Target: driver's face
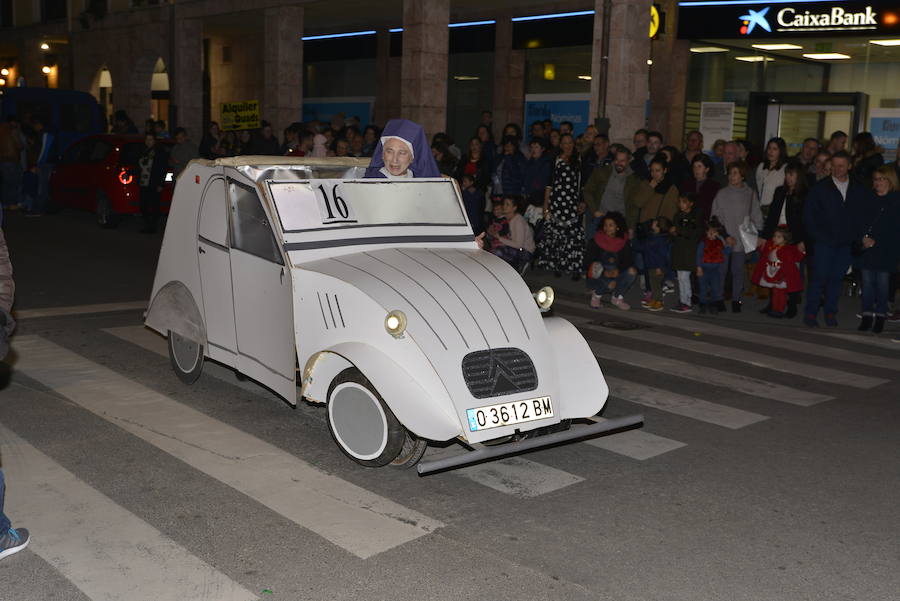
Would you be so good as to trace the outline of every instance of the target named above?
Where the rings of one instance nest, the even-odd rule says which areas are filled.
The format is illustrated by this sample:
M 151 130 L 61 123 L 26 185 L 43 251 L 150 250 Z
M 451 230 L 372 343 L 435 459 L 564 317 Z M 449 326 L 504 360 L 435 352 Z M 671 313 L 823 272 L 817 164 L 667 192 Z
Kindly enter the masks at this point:
M 383 158 L 385 166 L 391 175 L 400 176 L 405 174 L 412 160 L 412 155 L 407 145 L 402 141 L 395 139 L 389 139 L 383 146 Z

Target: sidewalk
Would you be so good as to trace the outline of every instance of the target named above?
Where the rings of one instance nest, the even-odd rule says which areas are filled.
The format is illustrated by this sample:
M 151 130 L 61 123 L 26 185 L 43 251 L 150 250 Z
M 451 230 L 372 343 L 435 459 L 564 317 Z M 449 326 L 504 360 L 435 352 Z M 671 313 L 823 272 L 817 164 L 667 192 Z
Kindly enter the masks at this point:
M 769 326 L 810 330 L 802 321 L 802 310 L 805 300 L 805 295 L 796 317 L 792 319 L 774 319 L 758 312 L 766 305 L 767 301 L 759 300 L 755 297 L 743 297 L 741 313 L 731 313 L 731 301 L 726 301 L 727 312 L 721 312 L 714 316 L 698 315 L 698 306 L 694 306 L 693 314 L 684 314 L 685 317 L 715 321 L 724 325 Z M 588 307 L 589 293 L 584 278 L 576 282 L 571 280 L 570 276 L 555 277 L 552 272 L 539 269 L 530 269 L 523 277 L 533 291 L 545 285 L 551 286 L 559 297 L 576 302 L 582 302 Z M 818 318 L 820 329 L 854 334 L 860 336 L 860 343 L 865 343 L 866 338 L 876 336 L 868 332 L 862 333 L 857 331 L 859 320 L 856 315 L 860 309 L 860 299 L 858 295 L 849 296 L 845 293 L 839 299 L 838 328 L 825 328 L 824 317 L 820 310 Z M 665 311 L 653 313 L 641 307 L 640 281 L 638 279 L 626 296 L 626 300 L 631 306 L 630 311 L 621 311 L 622 318 L 626 320 L 630 313 L 654 314 L 663 319 L 667 316 L 675 316 L 668 310 L 678 303 L 677 291 L 664 297 Z M 886 340 L 896 337 L 900 331 L 900 322 L 887 322 L 884 331 L 877 337 Z M 604 308 L 615 308 L 607 302 L 609 297 L 604 297 Z

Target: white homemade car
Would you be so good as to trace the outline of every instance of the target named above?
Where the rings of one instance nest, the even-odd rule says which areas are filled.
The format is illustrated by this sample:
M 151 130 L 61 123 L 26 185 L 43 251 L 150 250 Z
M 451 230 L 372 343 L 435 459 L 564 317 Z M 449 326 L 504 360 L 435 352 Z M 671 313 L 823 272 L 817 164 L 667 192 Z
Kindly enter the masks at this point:
M 532 294 L 514 268 L 477 246 L 455 183 L 449 179 L 362 179 L 366 160 L 241 157 L 212 161 L 193 161 L 177 180 L 145 325 L 167 336 L 172 367 L 189 384 L 199 377 L 205 357 L 220 362 L 268 387 L 294 405 L 300 400 L 325 404 L 329 428 L 338 447 L 353 460 L 366 466 L 416 465 L 430 441 L 460 440 L 470 452 L 418 465 L 420 474 L 639 424 L 640 415 L 569 427 L 573 420 L 589 419 L 603 409 L 609 390 L 596 360 L 581 334 L 567 321 L 547 314 L 554 297 L 549 287 Z

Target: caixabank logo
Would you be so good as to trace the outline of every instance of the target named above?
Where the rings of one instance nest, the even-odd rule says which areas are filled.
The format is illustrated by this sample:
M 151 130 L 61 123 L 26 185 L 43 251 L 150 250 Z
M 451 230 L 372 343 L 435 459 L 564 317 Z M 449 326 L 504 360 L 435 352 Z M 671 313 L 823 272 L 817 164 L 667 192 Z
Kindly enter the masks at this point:
M 781 32 L 813 31 L 858 30 L 869 30 L 876 29 L 878 25 L 878 13 L 870 6 L 865 6 L 863 10 L 853 11 L 847 10 L 840 6 L 832 6 L 829 10 L 819 11 L 798 8 L 793 6 L 780 7 L 775 14 L 776 31 Z M 742 35 L 751 35 L 757 26 L 768 32 L 772 32 L 772 28 L 766 16 L 773 7 L 766 7 L 760 10 L 748 9 L 747 13 L 739 17 L 741 24 L 739 30 Z
M 771 7 L 767 7 L 758 11 L 752 9 L 748 9 L 748 13 L 739 17 L 741 21 L 741 25 L 739 30 L 742 35 L 748 35 L 752 33 L 757 26 L 768 32 L 772 31 L 771 27 L 766 17 Z

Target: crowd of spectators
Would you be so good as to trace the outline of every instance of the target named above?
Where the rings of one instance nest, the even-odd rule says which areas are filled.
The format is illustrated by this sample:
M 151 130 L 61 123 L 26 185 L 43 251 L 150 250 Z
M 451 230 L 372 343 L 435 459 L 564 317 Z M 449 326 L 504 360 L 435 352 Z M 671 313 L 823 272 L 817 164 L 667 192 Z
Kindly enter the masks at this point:
M 728 308 L 739 313 L 747 296 L 767 300 L 761 312 L 790 319 L 800 313 L 801 294 L 807 292 L 803 320 L 816 327 L 821 306 L 826 325 L 836 326 L 837 300 L 845 283 L 861 290 L 860 329 L 881 332 L 887 320 L 900 320 L 900 303 L 891 308 L 898 290 L 900 250 L 900 158 L 888 164 L 870 132 L 861 132 L 852 138 L 837 130 L 826 141 L 808 137 L 792 157 L 783 138 L 774 137 L 760 150 L 745 140 L 717 140 L 708 147 L 699 131 L 688 132 L 682 145 L 674 145 L 658 132 L 638 129 L 630 145 L 614 144 L 591 124 L 577 135 L 571 122 L 536 121 L 528 125 L 528 136 L 517 122 L 496 129 L 490 111 L 484 111 L 470 138 L 456 142 L 443 132 L 433 135 L 430 148 L 441 173 L 457 179 L 474 233 L 486 235 L 485 247 L 522 270 L 532 265 L 578 280 L 585 276 L 595 308 L 606 299 L 621 309 L 631 308 L 624 295 L 636 284 L 641 288 L 641 306 L 653 312 L 666 308 L 666 296 L 672 294 L 671 311 L 715 314 Z M 210 159 L 241 155 L 336 157 L 371 157 L 381 134 L 375 125 L 361 126 L 358 118 L 337 115 L 328 122 L 292 123 L 278 134 L 266 120 L 255 130 L 222 131 L 216 122 L 209 123 L 196 145 L 182 127 L 171 133 L 175 143 L 154 150 L 153 140 L 171 137 L 164 121 L 147 119 L 144 130 L 147 148 L 141 168 L 150 169 L 154 152 L 176 175 L 194 157 Z M 0 165 L 6 173 L 12 156 L 28 146 L 30 170 L 40 182 L 42 151 L 51 144 L 37 123 L 26 135 L 12 120 L 0 130 Z M 113 115 L 112 133 L 138 134 L 137 128 L 122 110 Z

